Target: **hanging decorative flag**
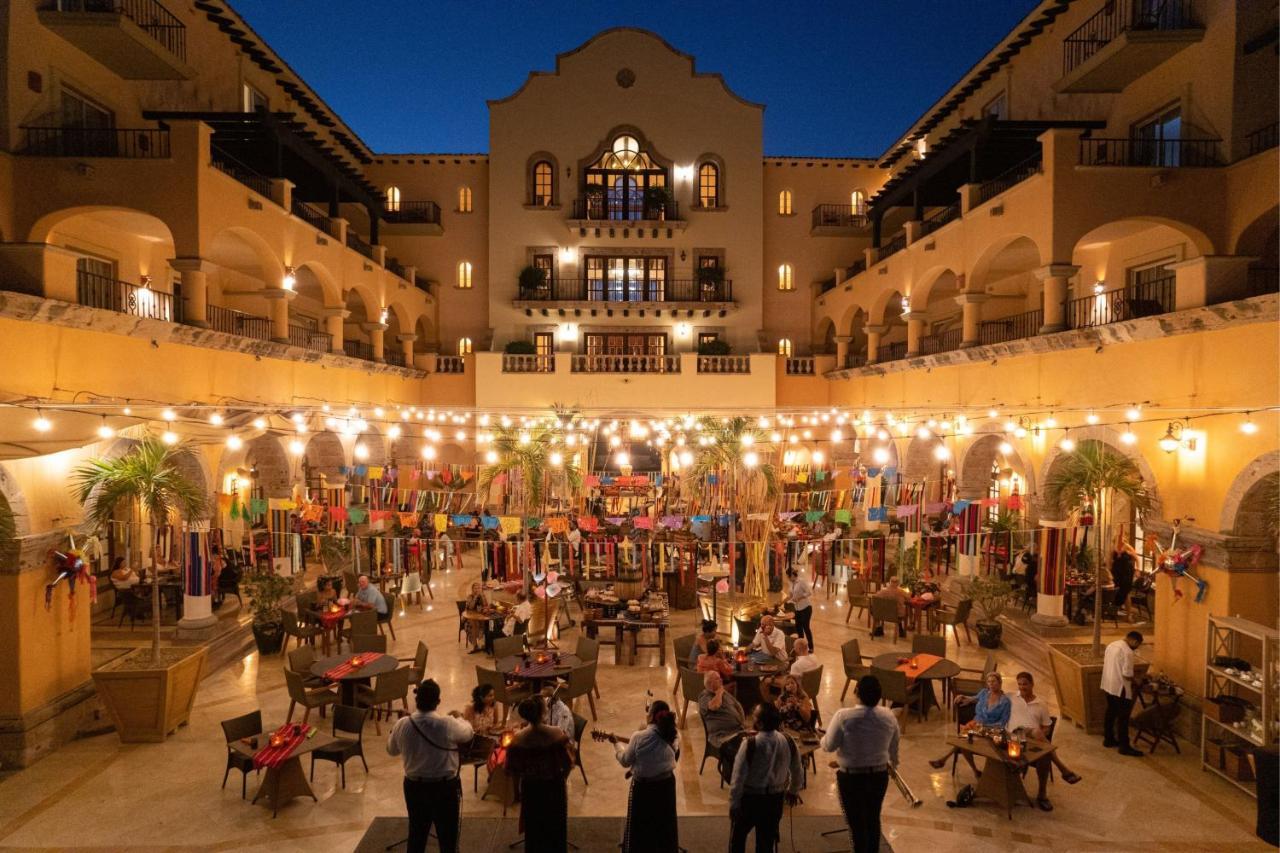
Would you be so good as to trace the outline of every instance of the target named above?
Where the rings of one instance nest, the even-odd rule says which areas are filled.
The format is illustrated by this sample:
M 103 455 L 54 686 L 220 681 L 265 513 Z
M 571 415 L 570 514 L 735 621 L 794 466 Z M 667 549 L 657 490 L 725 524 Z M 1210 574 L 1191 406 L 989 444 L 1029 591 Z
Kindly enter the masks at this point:
M 920 508 L 918 504 L 903 504 L 895 507 L 895 513 L 898 518 L 903 518 L 915 515 L 918 512 Z
M 472 521 L 472 516 L 464 514 L 455 514 L 450 517 L 453 524 L 460 527 L 468 525 Z
M 367 509 L 357 507 L 353 507 L 348 509 L 349 520 L 355 524 L 361 524 L 368 520 L 369 514 Z
M 500 524 L 498 517 L 489 515 L 481 516 L 482 525 L 485 530 L 495 530 L 499 528 Z
M 933 502 L 925 503 L 925 512 L 931 514 L 937 513 L 946 510 L 947 506 L 947 503 L 943 501 L 937 501 Z
M 508 536 L 514 535 L 520 532 L 520 521 L 519 517 L 509 516 L 504 516 L 497 519 L 502 533 Z
M 256 517 L 265 515 L 268 507 L 267 500 L 262 498 L 254 498 L 249 501 L 250 514 Z
M 848 509 L 836 509 L 833 513 L 834 520 L 838 523 L 847 524 L 852 524 L 852 512 Z
M 527 517 L 525 520 L 525 526 L 530 529 L 534 529 L 540 527 L 544 521 L 539 517 Z
M 578 527 L 583 531 L 590 532 L 594 532 L 598 530 L 598 522 L 596 518 L 592 516 L 582 516 L 578 522 Z
M 820 510 L 809 510 L 804 513 L 805 520 L 809 523 L 814 523 L 821 520 L 825 513 Z
M 563 534 L 568 532 L 569 528 L 569 523 L 567 518 L 562 516 L 552 517 L 547 519 L 548 530 L 553 534 Z
M 588 475 L 584 480 L 584 485 L 589 488 L 598 487 L 600 484 L 600 478 L 595 475 Z
M 437 513 L 433 515 L 433 527 L 436 532 L 442 533 L 446 531 L 448 527 L 448 516 L 442 513 Z
M 705 524 L 711 521 L 711 515 L 694 515 L 691 520 L 693 524 Z
M 954 502 L 951 510 L 953 514 L 959 516 L 970 506 L 971 501 L 962 499 Z
M 867 513 L 868 521 L 885 521 L 887 518 L 887 507 L 883 506 L 873 506 L 868 508 Z
M 675 515 L 668 515 L 662 517 L 660 522 L 662 526 L 672 529 L 676 529 L 682 526 L 683 520 L 681 516 Z

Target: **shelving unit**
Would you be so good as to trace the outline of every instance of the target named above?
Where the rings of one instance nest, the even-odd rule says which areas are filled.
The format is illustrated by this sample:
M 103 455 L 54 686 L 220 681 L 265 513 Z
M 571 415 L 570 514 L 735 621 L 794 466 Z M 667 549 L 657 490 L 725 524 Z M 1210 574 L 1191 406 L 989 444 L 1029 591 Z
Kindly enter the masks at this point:
M 1280 665 L 1280 632 L 1246 619 L 1209 615 L 1207 638 L 1204 701 L 1222 695 L 1238 697 L 1252 704 L 1262 720 L 1262 737 L 1258 737 L 1252 729 L 1220 722 L 1206 715 L 1202 717 L 1201 755 L 1203 768 L 1212 771 L 1256 798 L 1256 788 L 1253 782 L 1240 780 L 1210 760 L 1210 737 L 1215 737 L 1229 745 L 1243 747 L 1264 746 L 1274 743 L 1280 735 L 1280 723 L 1277 719 L 1278 707 L 1278 676 Z M 1263 683 L 1261 687 L 1255 687 L 1252 681 L 1226 672 L 1226 667 L 1213 665 L 1216 658 L 1225 656 L 1249 661 L 1252 672 L 1260 672 Z

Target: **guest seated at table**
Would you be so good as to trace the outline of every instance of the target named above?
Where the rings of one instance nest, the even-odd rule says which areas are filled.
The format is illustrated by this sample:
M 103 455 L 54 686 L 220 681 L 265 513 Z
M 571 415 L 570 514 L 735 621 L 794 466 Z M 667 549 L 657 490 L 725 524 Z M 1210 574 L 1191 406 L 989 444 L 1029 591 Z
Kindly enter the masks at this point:
M 800 676 L 809 671 L 817 669 L 822 665 L 811 652 L 807 640 L 801 637 L 796 639 L 793 647 L 795 658 L 789 670 L 791 675 Z
M 815 721 L 815 710 L 812 698 L 805 693 L 796 676 L 788 674 L 781 678 L 780 691 L 775 703 L 782 715 L 784 727 L 795 730 L 813 730 Z
M 971 727 L 1008 728 L 1011 711 L 1011 699 L 1002 689 L 1002 676 L 997 672 L 992 672 L 986 678 L 986 687 L 981 689 L 975 697 L 957 696 L 953 704 L 957 707 L 964 705 L 974 704 L 975 715 Z M 928 763 L 936 769 L 941 769 L 953 755 L 962 753 L 976 775 L 980 775 L 972 756 L 953 747 L 943 756 Z
M 1017 673 L 1016 679 L 1018 691 L 1011 699 L 1011 710 L 1008 725 L 1010 732 L 1024 732 L 1029 739 L 1048 742 L 1052 721 L 1047 708 L 1039 697 L 1034 694 L 1034 680 L 1030 672 Z M 1059 751 L 1055 750 L 1034 763 L 1038 781 L 1036 804 L 1041 810 L 1052 811 L 1053 807 L 1047 797 L 1047 784 L 1051 765 L 1057 766 L 1062 777 L 1068 784 L 1077 784 L 1082 777 L 1068 768 L 1060 758 Z
M 565 702 L 560 698 L 560 694 L 567 685 L 564 680 L 557 678 L 543 683 L 541 694 L 545 703 L 546 711 L 545 721 L 547 725 L 554 726 L 564 732 L 571 741 L 575 739 L 575 724 L 573 712 Z
M 110 578 L 113 588 L 120 590 L 131 588 L 139 583 L 139 578 L 132 568 L 126 565 L 125 557 L 119 555 L 113 562 Z
M 489 648 L 489 640 L 486 629 L 488 623 L 476 620 L 468 619 L 465 624 L 468 643 L 470 647 L 469 653 L 479 653 Z M 490 612 L 491 606 L 484 592 L 481 582 L 474 582 L 464 604 L 465 611 L 473 613 L 482 614 Z
M 759 628 L 751 643 L 751 659 L 756 663 L 787 663 L 789 659 L 786 649 L 786 638 L 784 633 L 776 627 L 772 616 L 764 615 L 761 620 Z
M 734 671 L 733 664 L 724 656 L 718 640 L 713 639 L 708 643 L 706 653 L 699 656 L 695 668 L 698 673 L 718 672 L 723 678 L 732 678 Z M 727 689 L 733 690 L 732 684 L 728 684 Z
M 707 652 L 709 644 L 717 638 L 717 622 L 704 619 L 701 624 L 701 633 L 697 635 L 690 653 L 690 657 L 688 662 L 690 667 L 696 668 L 699 657 Z
M 358 579 L 358 590 L 354 597 L 354 607 L 364 610 L 374 609 L 380 617 L 388 614 L 389 610 L 387 602 L 381 591 L 370 583 L 368 575 L 360 575 Z
M 471 701 L 463 712 L 463 718 L 471 724 L 477 735 L 492 735 L 500 730 L 495 690 L 492 685 L 479 685 L 472 690 Z
M 322 577 L 317 580 L 317 600 L 319 604 L 326 605 L 336 600 L 337 596 L 333 581 L 331 578 Z
M 726 690 L 721 675 L 717 672 L 707 672 L 704 678 L 704 690 L 698 700 L 699 712 L 703 721 L 708 744 L 718 751 L 722 768 L 731 768 L 740 737 L 745 731 L 746 718 L 742 706 L 734 696 Z
M 533 608 L 523 591 L 515 593 L 516 603 L 508 614 L 503 626 L 503 634 L 508 637 L 520 633 L 525 633 L 533 614 Z
M 889 579 L 887 583 L 875 593 L 873 597 L 891 599 L 897 601 L 897 611 L 899 619 L 905 618 L 907 610 L 907 603 L 910 599 L 910 593 L 901 587 L 899 578 L 895 576 Z M 884 625 L 876 625 L 872 632 L 872 636 L 884 636 Z

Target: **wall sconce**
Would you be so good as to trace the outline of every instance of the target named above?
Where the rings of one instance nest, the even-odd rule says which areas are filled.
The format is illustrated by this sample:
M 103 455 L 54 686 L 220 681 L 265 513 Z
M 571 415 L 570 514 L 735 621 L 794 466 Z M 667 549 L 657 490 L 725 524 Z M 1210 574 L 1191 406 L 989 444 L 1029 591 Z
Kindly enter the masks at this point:
M 577 257 L 577 250 L 573 247 L 562 247 L 559 251 L 559 258 L 562 263 L 572 263 L 576 261 Z
M 901 314 L 904 316 L 910 314 L 911 312 L 909 297 L 904 295 L 901 299 Z
M 296 284 L 296 272 L 294 266 L 285 266 L 285 274 L 282 280 L 282 287 L 286 290 L 293 291 Z
M 1105 282 L 1099 279 L 1093 286 L 1092 290 L 1095 295 L 1101 295 L 1105 290 Z
M 693 180 L 694 170 L 694 165 L 683 165 L 674 167 L 674 176 L 677 181 L 690 182 Z
M 557 338 L 562 341 L 576 341 L 578 337 L 578 325 L 570 322 L 565 324 L 560 324 L 557 328 Z
M 144 274 L 140 276 L 140 284 L 143 289 L 149 289 L 152 281 L 152 277 L 148 274 Z
M 687 254 L 685 250 L 681 248 L 680 255 L 680 259 L 683 263 L 687 258 Z
M 1171 422 L 1167 428 L 1166 434 L 1158 440 L 1159 447 L 1167 453 L 1171 453 L 1182 447 L 1191 451 L 1196 451 L 1196 438 L 1188 433 L 1184 438 L 1184 425 L 1176 422 Z
M 382 325 L 386 325 L 388 321 L 389 315 L 388 309 L 384 307 L 380 310 L 379 321 Z
M 688 323 L 678 323 L 675 327 L 675 332 L 678 337 L 686 337 L 690 334 L 691 328 Z

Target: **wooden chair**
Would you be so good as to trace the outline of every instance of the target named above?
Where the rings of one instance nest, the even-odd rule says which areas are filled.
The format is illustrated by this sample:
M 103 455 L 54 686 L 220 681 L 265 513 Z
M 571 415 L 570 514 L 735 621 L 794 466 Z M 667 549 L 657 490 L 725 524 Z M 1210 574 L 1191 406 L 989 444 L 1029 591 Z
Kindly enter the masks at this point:
M 816 708 L 816 699 L 821 688 L 822 677 L 825 665 L 821 665 L 814 669 L 803 673 L 800 677 L 800 684 L 801 688 L 810 699 L 814 700 Z
M 338 693 L 331 688 L 309 689 L 305 686 L 303 676 L 286 668 L 284 672 L 290 702 L 285 722 L 291 722 L 293 713 L 297 705 L 301 705 L 305 708 L 302 722 L 306 724 L 311 709 L 319 707 L 322 719 L 325 715 L 325 707 L 336 703 L 338 699 Z
M 683 700 L 679 723 L 681 728 L 685 727 L 688 706 L 690 702 L 696 703 L 704 689 L 705 674 L 691 669 L 680 669 L 681 696 Z
M 316 660 L 314 646 L 304 645 L 287 652 L 288 668 L 304 677 L 304 686 L 311 689 L 326 687 L 329 682 L 311 674 L 311 668 Z
M 311 752 L 310 780 L 314 781 L 315 764 L 317 760 L 334 762 L 340 769 L 341 788 L 345 789 L 345 762 L 351 758 L 359 756 L 367 775 L 369 770 L 363 751 L 363 728 L 370 709 L 365 708 L 337 705 L 334 710 L 332 734 L 335 738 L 334 742 Z M 340 733 L 355 737 L 339 737 Z
M 840 699 L 844 701 L 851 683 L 865 675 L 870 674 L 869 662 L 871 658 L 860 653 L 859 642 L 857 638 L 846 641 L 841 647 L 844 673 L 847 678 Z
M 997 670 L 996 659 L 993 654 L 988 654 L 983 667 L 981 671 L 971 668 L 961 667 L 959 672 L 976 674 L 979 678 L 966 678 L 958 676 L 952 680 L 951 696 L 960 695 L 975 696 L 979 690 L 985 687 L 986 676 Z
M 503 706 L 503 714 L 502 720 L 504 724 L 511 708 L 533 693 L 528 687 L 509 687 L 503 673 L 477 665 L 476 669 L 477 677 L 477 684 L 483 686 L 490 686 L 494 688 L 496 701 Z
M 915 706 L 918 718 L 923 722 L 923 696 L 920 680 L 915 680 L 908 684 L 906 673 L 899 670 L 886 670 L 873 668 L 872 674 L 878 679 L 881 685 L 883 698 L 891 707 L 896 704 L 903 707 L 901 727 L 905 734 L 911 706 Z
M 518 634 L 514 634 L 509 637 L 504 636 L 493 639 L 493 654 L 496 660 L 511 656 L 522 654 L 524 649 L 525 636 Z
M 416 685 L 424 679 L 426 671 L 426 667 L 429 651 L 427 645 L 421 639 L 418 644 L 413 658 L 398 658 L 400 662 L 411 663 L 410 670 L 410 679 L 411 685 Z
M 902 618 L 899 614 L 898 607 L 898 602 L 891 598 L 871 596 L 870 601 L 870 613 L 873 625 L 878 624 L 887 629 L 887 624 L 893 624 L 895 629 L 894 643 L 898 642 L 903 632 Z
M 466 635 L 466 620 L 464 616 L 466 605 L 465 600 L 457 600 L 456 603 L 458 614 L 458 641 L 460 642 Z
M 387 639 L 385 635 L 377 634 L 370 635 L 358 634 L 351 637 L 351 653 L 375 653 L 387 654 Z
M 596 682 L 598 662 L 591 662 L 573 668 L 569 673 L 566 694 L 563 698 L 572 711 L 577 698 L 585 695 L 588 701 L 593 722 L 597 719 L 597 714 L 594 699 L 594 691 Z
M 583 635 L 578 638 L 575 653 L 580 660 L 585 663 L 598 661 L 600 652 L 600 644 L 598 640 Z M 594 694 L 596 698 L 600 698 L 598 682 L 594 688 Z
M 973 601 L 969 599 L 961 599 L 954 610 L 943 608 L 934 611 L 932 615 L 933 624 L 942 627 L 941 634 L 945 641 L 947 627 L 951 627 L 957 646 L 961 645 L 958 634 L 958 628 L 962 626 L 965 628 L 966 636 L 972 644 L 972 637 L 967 623 L 973 606 Z
M 918 633 L 912 637 L 912 654 L 929 654 L 946 658 L 946 641 L 945 636 L 922 635 Z
M 287 651 L 290 637 L 294 638 L 296 647 L 302 646 L 304 642 L 308 645 L 314 645 L 315 639 L 321 632 L 321 627 L 303 624 L 299 619 L 298 614 L 291 610 L 281 609 L 281 614 L 283 627 L 285 635 L 285 639 L 282 645 L 282 652 Z
M 356 700 L 373 711 L 375 726 L 375 733 L 380 735 L 380 718 L 384 712 L 389 720 L 394 710 L 392 706 L 397 701 L 401 703 L 400 716 L 407 716 L 410 712 L 406 697 L 409 689 L 410 668 L 404 667 L 376 676 L 372 686 L 356 686 Z
M 263 728 L 261 711 L 255 711 L 238 717 L 223 721 L 221 724 L 227 744 L 227 761 L 222 786 L 224 790 L 231 770 L 236 769 L 242 771 L 242 800 L 247 797 L 247 773 L 255 770 L 253 757 L 231 749 L 231 744 L 239 740 L 263 734 Z
M 845 624 L 849 623 L 850 618 L 855 608 L 862 610 L 864 614 L 868 611 L 870 604 L 870 598 L 867 593 L 865 580 L 854 578 L 848 581 L 846 587 L 848 598 L 848 605 L 845 618 Z

